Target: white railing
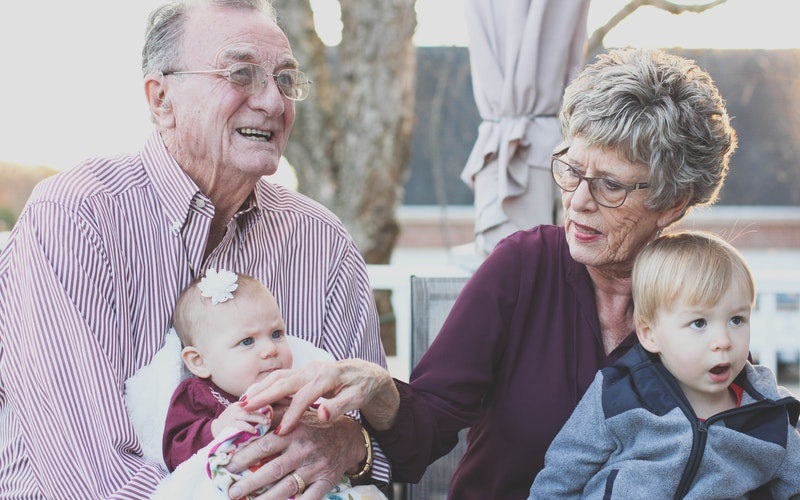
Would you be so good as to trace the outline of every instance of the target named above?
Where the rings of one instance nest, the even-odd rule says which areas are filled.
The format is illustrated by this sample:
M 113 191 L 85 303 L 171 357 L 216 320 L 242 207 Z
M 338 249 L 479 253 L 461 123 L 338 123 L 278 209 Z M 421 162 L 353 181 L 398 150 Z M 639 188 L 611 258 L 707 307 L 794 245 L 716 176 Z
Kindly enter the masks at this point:
M 751 351 L 758 363 L 768 367 L 777 374 L 778 361 L 782 360 L 792 363 L 800 362 L 800 277 L 795 273 L 780 274 L 776 271 L 774 275 L 761 275 L 756 277 L 758 290 L 757 306 L 751 317 Z M 800 380 L 788 381 L 793 385 L 800 385 Z

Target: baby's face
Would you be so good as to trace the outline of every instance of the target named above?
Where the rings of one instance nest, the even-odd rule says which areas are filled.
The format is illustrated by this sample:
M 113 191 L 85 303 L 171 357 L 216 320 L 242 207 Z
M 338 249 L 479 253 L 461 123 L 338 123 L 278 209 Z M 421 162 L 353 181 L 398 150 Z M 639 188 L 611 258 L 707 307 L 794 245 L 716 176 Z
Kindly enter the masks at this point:
M 223 304 L 208 306 L 204 314 L 206 320 L 200 326 L 204 331 L 196 336 L 195 344 L 211 374 L 211 381 L 227 392 L 235 396 L 241 396 L 250 385 L 264 378 L 274 370 L 292 368 L 292 354 L 286 338 L 285 325 L 274 297 L 267 293 L 253 293 L 249 289 L 247 293 L 235 294 L 235 298 Z

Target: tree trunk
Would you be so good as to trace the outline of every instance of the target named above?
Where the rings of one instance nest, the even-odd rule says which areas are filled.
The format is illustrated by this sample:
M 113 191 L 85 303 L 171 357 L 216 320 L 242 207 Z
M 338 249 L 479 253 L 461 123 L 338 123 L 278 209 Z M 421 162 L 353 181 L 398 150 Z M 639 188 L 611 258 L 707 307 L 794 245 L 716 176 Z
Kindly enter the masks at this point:
M 413 120 L 416 59 L 412 38 L 416 25 L 414 0 L 350 0 L 341 3 L 343 30 L 342 42 L 337 48 L 329 49 L 321 42 L 314 29 L 312 12 L 307 0 L 274 0 L 274 4 L 301 67 L 313 81 L 311 94 L 307 100 L 297 104 L 297 119 L 285 155 L 296 171 L 299 190 L 331 209 L 345 223 L 367 263 L 388 263 L 399 232 L 395 212 L 400 202 L 407 169 Z

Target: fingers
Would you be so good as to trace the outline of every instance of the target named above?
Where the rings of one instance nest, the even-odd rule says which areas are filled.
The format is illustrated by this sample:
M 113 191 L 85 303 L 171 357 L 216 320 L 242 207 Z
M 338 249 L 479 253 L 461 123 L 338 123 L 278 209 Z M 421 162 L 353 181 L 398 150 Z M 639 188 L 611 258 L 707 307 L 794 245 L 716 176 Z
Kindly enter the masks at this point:
M 273 433 L 268 433 L 240 448 L 232 455 L 230 463 L 226 468 L 234 473 L 239 473 L 265 458 L 282 453 L 286 449 L 288 442 Z M 272 477 L 272 481 L 263 484 L 270 484 L 284 475 L 278 471 L 278 474 Z M 265 468 L 261 467 L 259 471 Z
M 258 430 L 255 426 L 244 421 L 237 421 L 236 425 L 235 427 L 242 431 L 252 434 L 257 434 Z
M 353 448 L 363 448 L 363 439 L 360 444 L 353 436 L 358 433 L 357 426 L 351 419 L 341 419 L 331 424 L 320 424 L 311 413 L 307 413 L 296 431 L 285 437 L 277 436 L 271 433 L 255 440 L 235 453 L 228 468 L 232 472 L 239 472 L 252 463 L 264 457 L 274 457 L 250 475 L 246 475 L 234 484 L 229 491 L 230 498 L 241 498 L 266 486 L 271 487 L 257 498 L 263 500 L 284 500 L 302 491 L 301 499 L 321 499 L 341 478 L 345 470 L 359 459 Z
M 278 370 L 271 373 L 267 377 L 248 388 L 242 398 L 248 410 L 252 410 L 265 405 L 275 403 L 296 393 L 307 381 L 307 374 L 306 369 L 297 371 L 289 370 Z
M 246 408 L 250 410 L 266 404 L 272 403 L 293 394 L 292 401 L 282 419 L 278 433 L 284 435 L 294 429 L 306 408 L 321 398 L 328 398 L 328 401 L 322 404 L 318 413 L 320 420 L 329 421 L 349 411 L 366 408 L 371 416 L 376 413 L 382 426 L 385 421 L 390 422 L 399 404 L 399 399 L 390 374 L 380 366 L 360 359 L 348 359 L 334 362 L 312 362 L 299 371 L 282 370 L 271 373 L 267 378 L 248 389 L 246 396 Z M 388 413 L 383 407 L 389 408 Z
M 268 433 L 236 451 L 233 455 L 227 469 L 234 473 L 240 473 L 251 465 L 265 458 L 274 457 L 249 474 L 245 475 L 232 485 L 228 493 L 231 499 L 239 499 L 252 494 L 265 486 L 269 486 L 269 490 L 256 498 L 261 500 L 278 499 L 283 500 L 289 498 L 297 493 L 298 484 L 290 474 L 302 464 L 300 457 L 294 458 L 286 453 L 287 439 Z
M 319 420 L 325 422 L 332 421 L 348 412 L 356 410 L 362 405 L 365 399 L 362 393 L 358 389 L 351 387 L 344 387 L 336 397 L 330 399 L 326 399 L 320 402 L 317 413 Z
M 298 424 L 300 420 L 308 408 L 311 403 L 304 403 L 302 398 L 298 398 L 291 403 L 286 409 L 280 422 L 279 426 L 275 428 L 275 433 L 283 436 L 292 431 Z
M 269 489 L 255 498 L 258 500 L 284 500 L 301 494 L 298 481 L 291 473 L 284 476 L 276 480 L 261 472 L 270 464 L 266 464 L 250 475 L 244 477 L 233 484 L 228 493 L 232 500 L 243 498 L 247 495 L 251 495 L 262 486 L 266 484 L 270 485 Z M 303 486 L 306 487 L 304 479 Z
M 300 498 L 302 500 L 316 500 L 321 498 L 325 498 L 326 494 L 331 491 L 333 487 L 338 484 L 327 478 L 323 478 L 307 486 L 307 488 L 304 493 Z
M 282 370 L 271 373 L 268 377 L 247 389 L 246 397 L 246 406 L 248 410 L 262 405 L 274 403 L 291 395 L 291 401 L 281 419 L 279 434 L 285 434 L 295 428 L 306 409 L 321 397 L 332 392 L 339 379 L 335 362 L 315 362 L 298 371 Z
M 310 484 L 303 477 L 304 475 L 308 477 L 309 473 L 304 469 L 300 469 L 285 476 L 280 480 L 271 486 L 269 490 L 256 497 L 256 500 L 283 500 L 289 498 L 294 498 L 300 500 L 317 500 L 322 498 L 333 489 L 336 483 L 327 477 L 321 478 Z M 235 488 L 243 484 L 244 480 L 240 480 L 230 489 L 229 494 L 231 499 L 236 500 L 243 497 L 246 493 L 242 493 Z
M 300 448 L 284 449 L 287 439 L 278 437 L 273 434 L 269 434 L 257 440 L 258 446 L 254 453 L 267 457 L 280 449 L 282 454 L 275 456 L 250 474 L 243 477 L 234 484 L 229 491 L 230 498 L 241 498 L 258 490 L 268 485 L 270 489 L 256 498 L 263 500 L 286 499 L 294 495 L 299 495 L 307 486 L 317 477 L 321 476 L 321 472 L 317 467 L 303 468 L 303 456 L 310 452 Z M 255 442 L 235 453 L 228 468 L 233 472 L 238 472 L 240 454 L 253 452 L 250 448 Z M 293 474 L 300 476 L 300 482 Z
M 249 412 L 242 415 L 239 419 L 241 421 L 245 421 L 252 424 L 257 425 L 263 425 L 267 427 L 271 424 L 272 418 L 271 419 L 272 411 L 269 417 L 259 412 Z
M 295 393 L 290 404 L 285 413 L 281 422 L 279 432 L 282 436 L 293 430 L 307 410 L 324 396 L 329 396 L 333 395 L 333 390 L 329 388 L 333 384 L 330 382 L 340 380 L 340 377 L 327 375 L 331 372 L 326 369 L 322 375 L 318 371 L 316 376 L 312 378 Z M 323 409 L 317 412 L 319 420 L 326 423 L 342 413 L 331 414 L 331 405 L 326 403 L 326 401 L 322 401 L 320 405 Z M 334 395 L 338 399 L 342 399 L 339 395 Z M 334 405 L 338 412 L 339 406 Z

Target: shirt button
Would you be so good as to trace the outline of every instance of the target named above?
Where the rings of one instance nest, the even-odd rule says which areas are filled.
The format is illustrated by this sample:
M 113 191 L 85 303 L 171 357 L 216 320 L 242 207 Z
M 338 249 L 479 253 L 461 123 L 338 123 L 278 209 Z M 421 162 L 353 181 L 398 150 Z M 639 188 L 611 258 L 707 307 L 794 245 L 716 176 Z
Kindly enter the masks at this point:
M 175 232 L 179 232 L 181 229 L 181 223 L 178 221 L 174 221 L 172 224 L 172 230 Z
M 195 202 L 195 206 L 200 209 L 204 208 L 206 204 L 204 200 L 202 199 L 197 199 Z

